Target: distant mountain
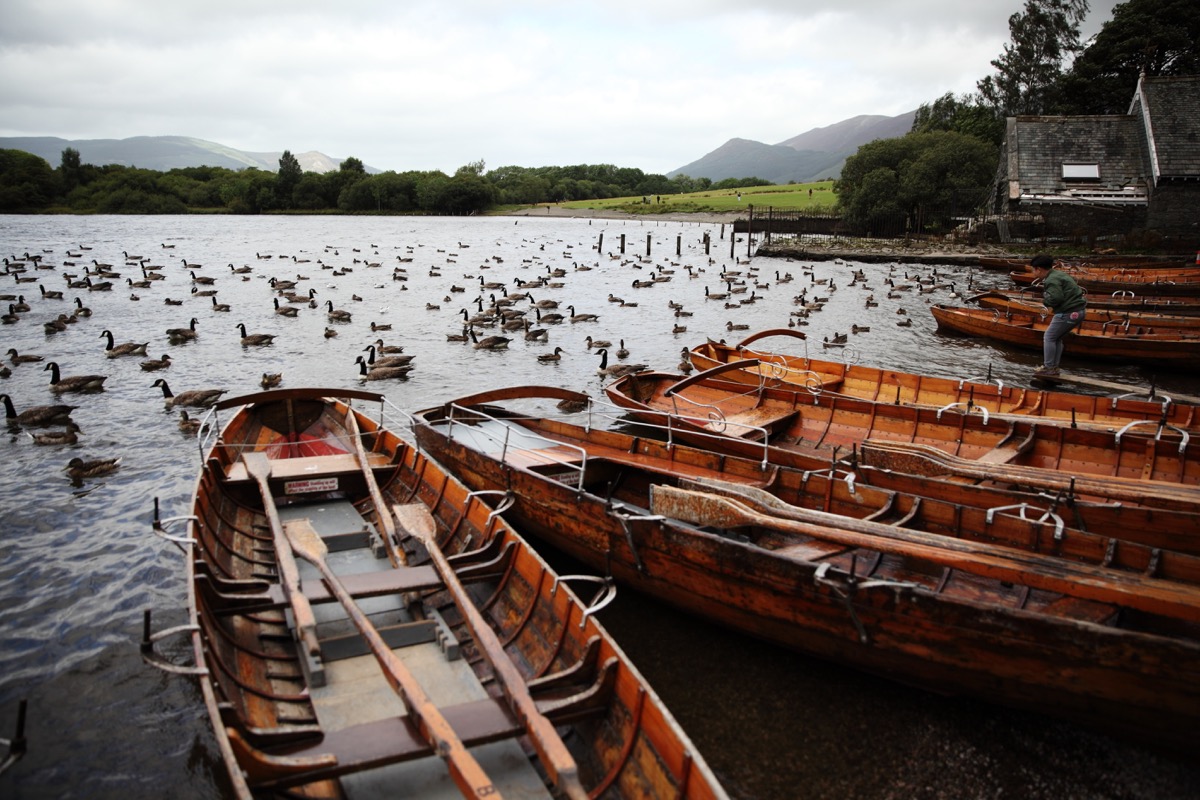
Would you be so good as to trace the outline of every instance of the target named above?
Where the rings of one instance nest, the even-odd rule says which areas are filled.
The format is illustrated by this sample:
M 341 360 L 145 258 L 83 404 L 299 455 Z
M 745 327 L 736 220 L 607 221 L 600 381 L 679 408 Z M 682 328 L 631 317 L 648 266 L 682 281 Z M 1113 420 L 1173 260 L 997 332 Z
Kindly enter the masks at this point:
M 694 178 L 705 177 L 715 181 L 731 178 L 759 177 L 780 184 L 791 182 L 806 182 L 838 176 L 847 157 L 855 153 L 861 145 L 882 138 L 896 138 L 910 132 L 916 110 L 893 117 L 874 115 L 860 115 L 826 127 L 816 128 L 774 145 L 735 137 L 701 158 L 668 173 L 668 177 L 684 174 Z
M 55 137 L 0 137 L 0 149 L 22 150 L 44 158 L 53 167 L 60 166 L 62 150 L 71 147 L 78 151 L 82 162 L 100 166 L 112 164 L 164 171 L 177 168 L 204 166 L 222 167 L 236 170 L 251 167 L 277 172 L 281 152 L 253 152 L 241 151 L 218 143 L 189 137 L 173 136 L 140 136 L 122 139 L 68 140 Z M 338 169 L 342 161 L 316 151 L 294 154 L 304 171 L 323 173 Z M 381 171 L 367 166 L 366 171 L 373 174 Z

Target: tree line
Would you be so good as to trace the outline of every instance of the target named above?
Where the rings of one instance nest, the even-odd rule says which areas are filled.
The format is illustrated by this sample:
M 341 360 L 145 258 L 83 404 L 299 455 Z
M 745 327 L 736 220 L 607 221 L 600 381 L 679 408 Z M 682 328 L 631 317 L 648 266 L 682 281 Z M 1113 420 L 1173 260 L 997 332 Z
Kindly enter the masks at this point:
M 335 172 L 304 172 L 292 152 L 283 152 L 276 172 L 254 168 L 190 167 L 161 171 L 118 165 L 83 164 L 78 150 L 66 147 L 56 168 L 40 157 L 20 150 L 0 150 L 0 213 L 34 213 L 39 212 L 161 214 L 208 213 L 364 213 L 466 215 L 484 212 L 499 205 L 523 205 L 641 195 L 662 195 L 769 184 L 754 177 L 714 182 L 706 178 L 672 177 L 604 164 L 529 168 L 509 166 L 487 171 L 482 161 L 462 166 L 452 176 L 440 171 L 420 171 L 368 173 L 359 158 L 344 159 Z

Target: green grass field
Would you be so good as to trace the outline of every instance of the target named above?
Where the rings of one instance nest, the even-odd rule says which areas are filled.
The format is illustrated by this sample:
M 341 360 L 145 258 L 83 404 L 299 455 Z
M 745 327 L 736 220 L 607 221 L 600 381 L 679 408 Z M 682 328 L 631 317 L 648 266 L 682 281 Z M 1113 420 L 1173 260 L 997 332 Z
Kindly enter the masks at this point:
M 780 209 L 811 210 L 832 210 L 836 205 L 836 198 L 832 190 L 833 181 L 823 181 L 814 183 L 764 186 L 725 190 L 710 190 L 686 194 L 650 196 L 645 203 L 641 196 L 566 202 L 560 205 L 565 208 L 616 210 L 631 213 L 660 214 L 664 213 L 733 212 L 744 210 L 750 205 Z

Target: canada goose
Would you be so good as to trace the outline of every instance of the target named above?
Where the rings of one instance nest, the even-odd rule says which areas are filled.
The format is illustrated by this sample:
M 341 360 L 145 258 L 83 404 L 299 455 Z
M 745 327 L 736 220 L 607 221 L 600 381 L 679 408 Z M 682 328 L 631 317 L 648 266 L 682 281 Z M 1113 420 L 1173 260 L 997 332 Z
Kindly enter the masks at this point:
M 597 348 L 611 348 L 611 342 L 607 340 L 594 340 L 590 335 L 586 337 L 586 346 L 588 349 Z
M 241 344 L 244 346 L 263 346 L 272 344 L 273 340 L 277 335 L 260 333 L 248 334 L 244 323 L 239 323 L 236 327 L 240 330 L 241 336 Z
M 325 302 L 328 310 L 327 315 L 331 321 L 340 322 L 350 322 L 352 318 L 351 313 L 344 310 L 334 308 L 333 306 L 332 299 Z
M 229 304 L 218 303 L 215 296 L 211 298 L 213 310 L 216 312 L 228 312 L 232 309 Z
M 293 306 L 285 305 L 280 305 L 278 297 L 273 298 L 274 312 L 275 314 L 291 318 L 295 318 L 299 314 L 299 309 Z
M 328 339 L 338 337 L 338 332 L 334 329 L 326 327 L 323 334 L 324 338 Z
M 282 380 L 282 373 L 268 373 L 264 372 L 261 377 L 260 384 L 264 389 L 268 389 L 280 385 Z
M 619 347 L 615 353 L 616 359 L 623 360 L 629 356 L 629 350 L 625 346 L 622 338 L 619 342 Z
M 106 357 L 113 358 L 129 355 L 143 356 L 147 355 L 147 350 L 148 342 L 143 343 L 127 342 L 118 345 L 114 344 L 114 337 L 110 330 L 104 330 L 100 336 L 107 339 L 106 350 Z
M 47 362 L 44 370 L 51 370 L 51 378 L 50 389 L 57 394 L 72 392 L 94 392 L 103 390 L 103 383 L 107 380 L 107 376 L 101 375 L 85 375 L 61 377 L 59 367 L 55 361 Z
M 376 349 L 374 345 L 369 345 L 363 350 L 370 353 L 366 359 L 368 366 L 372 368 L 378 367 L 399 366 L 410 364 L 415 357 L 414 355 L 387 355 L 381 358 L 376 359 Z
M 598 315 L 593 313 L 587 313 L 577 314 L 573 305 L 569 305 L 568 308 L 570 315 L 569 319 L 571 323 L 598 321 Z
M 65 314 L 61 314 L 55 319 L 47 322 L 42 325 L 46 334 L 52 334 L 65 331 L 70 323 L 70 319 Z
M 104 281 L 95 283 L 91 283 L 90 277 L 85 279 L 85 284 L 89 291 L 111 291 L 113 285 L 111 281 Z
M 565 398 L 556 404 L 556 408 L 561 411 L 568 414 L 578 413 L 584 411 L 588 406 L 591 398 L 585 397 L 579 398 Z
M 598 351 L 601 357 L 601 363 L 596 373 L 602 378 L 611 378 L 615 379 L 630 374 L 646 370 L 649 366 L 645 364 L 617 364 L 610 366 L 608 364 L 608 350 L 601 347 Z
M 729 294 L 728 292 L 716 293 L 712 293 L 706 285 L 705 290 L 705 298 L 711 300 L 724 300 L 728 298 Z
M 561 354 L 563 351 L 561 347 L 556 347 L 552 353 L 540 354 L 536 357 L 539 362 L 547 363 L 556 362 L 561 360 Z
M 373 381 L 406 378 L 409 372 L 413 369 L 412 365 L 397 366 L 368 369 L 365 359 L 360 356 L 355 359 L 360 368 L 360 380 L 367 381 Z
M 564 318 L 562 314 L 555 312 L 553 312 L 543 315 L 540 308 L 535 308 L 535 314 L 538 323 L 545 324 L 558 324 L 562 322 Z
M 240 267 L 236 267 L 231 263 L 227 264 L 233 274 L 247 274 L 253 272 L 252 268 L 247 265 L 244 265 Z
M 131 255 L 126 251 L 122 251 L 124 257 L 126 261 L 134 262 L 138 262 L 144 260 L 144 257 L 140 255 Z
M 72 459 L 64 469 L 73 482 L 79 482 L 86 478 L 98 477 L 112 473 L 118 469 L 121 461 L 120 457 L 90 460 L 85 460 L 77 457 Z
M 186 410 L 181 410 L 178 426 L 181 431 L 187 434 L 194 434 L 198 432 L 202 424 L 202 420 L 191 418 Z
M 686 346 L 682 348 L 681 355 L 681 360 L 676 369 L 683 374 L 689 374 L 693 371 L 693 366 L 690 360 L 690 352 Z
M 169 367 L 171 363 L 171 359 L 168 354 L 164 354 L 161 359 L 150 359 L 139 362 L 140 368 L 144 371 L 155 371 Z
M 494 350 L 505 349 L 510 341 L 508 337 L 492 335 L 480 340 L 476 335 L 473 328 L 468 329 L 474 349 L 485 349 Z
M 39 283 L 39 288 L 44 299 L 63 300 L 63 291 L 47 291 L 42 284 Z
M 173 344 L 181 344 L 195 340 L 197 335 L 196 330 L 197 321 L 196 318 L 191 318 L 188 328 L 168 328 L 166 332 L 169 342 Z
M 383 339 L 379 338 L 374 343 L 377 353 L 383 354 L 404 353 L 404 346 L 400 345 L 385 345 Z
M 546 299 L 535 301 L 530 293 L 526 292 L 525 295 L 533 307 L 546 310 L 558 308 L 560 302 L 550 299 Z
M 78 407 L 66 405 L 43 405 L 30 407 L 17 414 L 11 399 L 7 394 L 0 394 L 0 400 L 4 404 L 7 421 L 9 425 L 20 425 L 28 427 L 43 427 L 66 424 L 70 421 L 70 413 Z
M 164 299 L 164 304 L 171 306 L 178 306 L 182 305 L 182 300 L 175 299 L 168 297 Z
M 208 408 L 215 404 L 227 390 L 215 389 L 189 390 L 176 395 L 172 392 L 166 380 L 160 377 L 151 385 L 155 387 L 161 387 L 167 409 L 178 407 L 189 407 Z
M 18 365 L 24 363 L 32 363 L 44 361 L 44 356 L 31 354 L 27 355 L 20 355 L 15 348 L 10 348 L 7 352 L 10 358 L 10 362 L 14 365 Z
M 298 294 L 291 292 L 281 292 L 281 295 L 287 303 L 301 304 L 311 303 L 317 293 L 315 289 L 310 288 L 306 294 Z
M 679 334 L 687 332 L 687 327 L 679 324 L 674 324 L 672 330 L 672 334 Z
M 202 268 L 203 264 L 193 263 L 189 264 L 186 260 L 186 258 L 181 258 L 182 264 L 184 269 L 194 270 Z
M 461 334 L 447 334 L 447 341 L 456 342 L 465 342 L 469 341 L 468 328 L 464 326 Z
M 80 298 L 76 297 L 75 299 L 76 309 L 74 313 L 78 316 L 83 317 L 90 317 L 92 313 L 91 309 L 86 306 L 84 306 Z
M 51 431 L 36 433 L 27 433 L 34 442 L 39 445 L 53 445 L 74 444 L 78 442 L 78 433 L 82 431 L 77 424 L 69 420 L 67 423 L 66 428 L 60 431 Z

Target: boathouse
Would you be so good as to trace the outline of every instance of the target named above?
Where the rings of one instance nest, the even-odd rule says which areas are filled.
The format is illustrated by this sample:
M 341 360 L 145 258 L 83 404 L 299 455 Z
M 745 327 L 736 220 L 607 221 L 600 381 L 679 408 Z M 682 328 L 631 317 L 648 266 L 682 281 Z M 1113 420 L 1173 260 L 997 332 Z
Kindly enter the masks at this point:
M 1026 225 L 1025 235 L 1088 237 L 1143 235 L 1155 238 L 1192 242 L 1200 237 L 1200 76 L 1150 77 L 1141 76 L 1127 114 L 1087 116 L 1021 116 L 1009 118 L 997 173 L 994 210 L 1015 226 Z

